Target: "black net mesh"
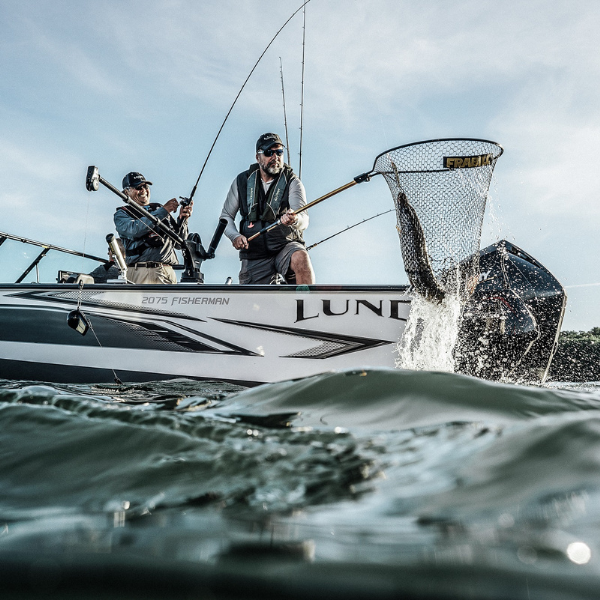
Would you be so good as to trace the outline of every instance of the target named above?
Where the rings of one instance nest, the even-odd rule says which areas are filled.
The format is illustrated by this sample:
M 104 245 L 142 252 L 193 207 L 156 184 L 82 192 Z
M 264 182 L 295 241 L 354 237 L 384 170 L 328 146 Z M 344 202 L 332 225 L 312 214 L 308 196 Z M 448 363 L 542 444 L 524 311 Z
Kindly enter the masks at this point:
M 423 294 L 437 296 L 431 285 L 438 284 L 442 291 L 436 294 L 444 296 L 444 292 L 466 294 L 478 276 L 478 262 L 480 239 L 487 195 L 495 163 L 504 150 L 492 141 L 467 139 L 445 139 L 410 144 L 390 150 L 377 157 L 373 170 L 384 175 L 395 202 L 402 253 L 406 271 L 413 286 Z

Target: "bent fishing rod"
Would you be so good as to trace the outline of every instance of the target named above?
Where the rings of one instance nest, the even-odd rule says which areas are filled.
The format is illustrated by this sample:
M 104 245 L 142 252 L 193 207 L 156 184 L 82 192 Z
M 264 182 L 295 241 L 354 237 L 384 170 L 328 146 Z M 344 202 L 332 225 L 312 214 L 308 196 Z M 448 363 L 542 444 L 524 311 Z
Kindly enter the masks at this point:
M 207 163 L 210 157 L 218 139 L 229 117 L 243 90 L 260 62 L 270 47 L 281 32 L 297 13 L 301 11 L 311 0 L 305 0 L 301 6 L 289 17 L 276 33 L 265 48 L 254 65 L 241 87 L 226 115 L 209 150 L 208 154 L 203 164 L 199 175 L 188 198 L 182 197 L 181 198 L 183 202 L 188 204 L 192 201 L 201 178 L 205 169 Z

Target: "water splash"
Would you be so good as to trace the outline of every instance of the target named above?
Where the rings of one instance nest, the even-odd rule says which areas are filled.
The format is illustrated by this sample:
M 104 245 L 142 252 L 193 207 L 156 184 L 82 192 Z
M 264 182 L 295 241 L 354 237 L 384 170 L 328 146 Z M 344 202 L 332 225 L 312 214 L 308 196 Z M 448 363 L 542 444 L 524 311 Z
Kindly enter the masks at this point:
M 441 304 L 434 303 L 417 294 L 411 303 L 411 311 L 402 339 L 398 345 L 399 358 L 396 362 L 396 367 L 414 370 L 431 370 L 451 372 L 455 371 L 454 349 L 458 338 L 462 308 L 475 289 L 479 274 L 479 251 L 482 231 L 483 217 L 491 179 L 491 172 L 486 172 L 458 169 L 453 173 L 462 201 L 466 198 L 477 199 L 480 210 L 479 216 L 475 218 L 472 210 L 455 215 L 462 225 L 461 232 L 469 232 L 471 247 L 467 250 L 453 239 L 435 232 L 435 252 L 438 256 L 438 266 L 435 275 L 447 295 Z
M 453 352 L 458 336 L 461 311 L 461 301 L 456 295 L 447 295 L 442 304 L 435 304 L 416 294 L 411 303 L 411 310 L 402 338 L 398 344 L 397 349 L 399 356 L 396 362 L 396 367 L 413 370 L 430 370 L 450 372 L 454 372 L 455 364 Z

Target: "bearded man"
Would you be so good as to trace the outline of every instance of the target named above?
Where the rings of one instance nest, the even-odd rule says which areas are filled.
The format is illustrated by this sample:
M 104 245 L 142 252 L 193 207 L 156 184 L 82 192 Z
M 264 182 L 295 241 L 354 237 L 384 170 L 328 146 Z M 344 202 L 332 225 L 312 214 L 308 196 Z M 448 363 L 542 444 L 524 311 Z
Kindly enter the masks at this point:
M 256 144 L 256 163 L 236 177 L 231 186 L 225 201 L 221 215 L 228 222 L 225 233 L 240 254 L 241 266 L 239 277 L 239 284 L 263 284 L 274 283 L 282 278 L 286 283 L 305 284 L 315 284 L 314 272 L 302 235 L 308 224 L 308 215 L 304 212 L 297 215 L 293 212 L 306 205 L 306 198 L 303 184 L 288 165 L 283 162 L 284 145 L 276 133 L 266 133 L 261 135 Z M 249 242 L 247 238 L 276 221 L 281 218 L 281 225 Z M 241 216 L 239 231 L 234 222 L 238 211 Z

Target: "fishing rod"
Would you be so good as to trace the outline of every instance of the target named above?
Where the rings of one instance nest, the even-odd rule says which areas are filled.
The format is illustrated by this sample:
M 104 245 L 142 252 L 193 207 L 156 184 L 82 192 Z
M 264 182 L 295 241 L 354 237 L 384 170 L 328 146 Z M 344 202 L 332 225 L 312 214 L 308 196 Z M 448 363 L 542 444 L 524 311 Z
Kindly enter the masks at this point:
M 89 166 L 86 178 L 86 189 L 89 191 L 98 191 L 100 183 L 118 196 L 133 209 L 143 216 L 147 218 L 165 235 L 175 243 L 181 246 L 185 258 L 190 258 L 186 256 L 186 250 L 193 255 L 198 253 L 200 260 L 205 260 L 214 258 L 216 249 L 227 225 L 226 219 L 220 219 L 209 246 L 208 250 L 205 251 L 200 242 L 198 234 L 191 234 L 185 240 L 174 231 L 162 220 L 156 217 L 134 201 L 128 196 L 100 176 L 98 168 L 94 166 Z
M 196 233 L 191 233 L 185 240 L 180 236 L 164 222 L 138 204 L 102 177 L 100 175 L 97 167 L 91 165 L 87 170 L 86 183 L 86 190 L 91 191 L 98 191 L 100 183 L 123 200 L 133 211 L 135 218 L 139 219 L 140 215 L 146 218 L 152 223 L 153 227 L 147 226 L 150 231 L 158 229 L 161 233 L 155 233 L 164 235 L 180 248 L 184 258 L 185 270 L 181 278 L 181 282 L 190 282 L 203 283 L 204 279 L 200 267 L 203 260 L 214 258 L 216 249 L 228 222 L 224 219 L 220 219 L 207 252 L 201 244 L 200 236 Z
M 347 227 L 344 229 L 337 232 L 307 247 L 306 250 L 308 251 L 314 248 L 322 243 L 331 239 L 349 230 L 362 224 L 378 217 L 389 213 L 396 210 L 393 208 L 386 211 L 379 213 Z
M 286 106 L 284 86 L 283 70 L 282 65 L 282 60 L 280 56 L 280 69 L 281 79 L 282 93 L 283 103 L 284 123 L 285 131 L 286 145 L 288 160 L 288 165 L 292 166 L 291 165 L 290 152 L 288 131 L 286 111 Z
M 303 7 L 303 31 L 302 54 L 302 65 L 301 88 L 301 99 L 300 130 L 299 159 L 299 170 L 298 175 L 301 180 L 302 173 L 302 160 L 303 138 L 303 124 L 304 102 L 304 83 L 305 61 L 305 43 L 306 21 L 306 15 L 305 4 Z
M 269 48 L 281 32 L 297 13 L 305 7 L 311 0 L 305 0 L 301 6 L 289 17 L 273 37 L 260 56 L 252 68 L 249 74 L 240 89 L 226 115 L 210 148 L 207 156 L 204 162 L 199 175 L 189 197 L 187 198 L 182 198 L 182 200 L 188 204 L 192 201 L 203 172 L 226 122 L 230 115 L 242 92 L 254 71 Z

